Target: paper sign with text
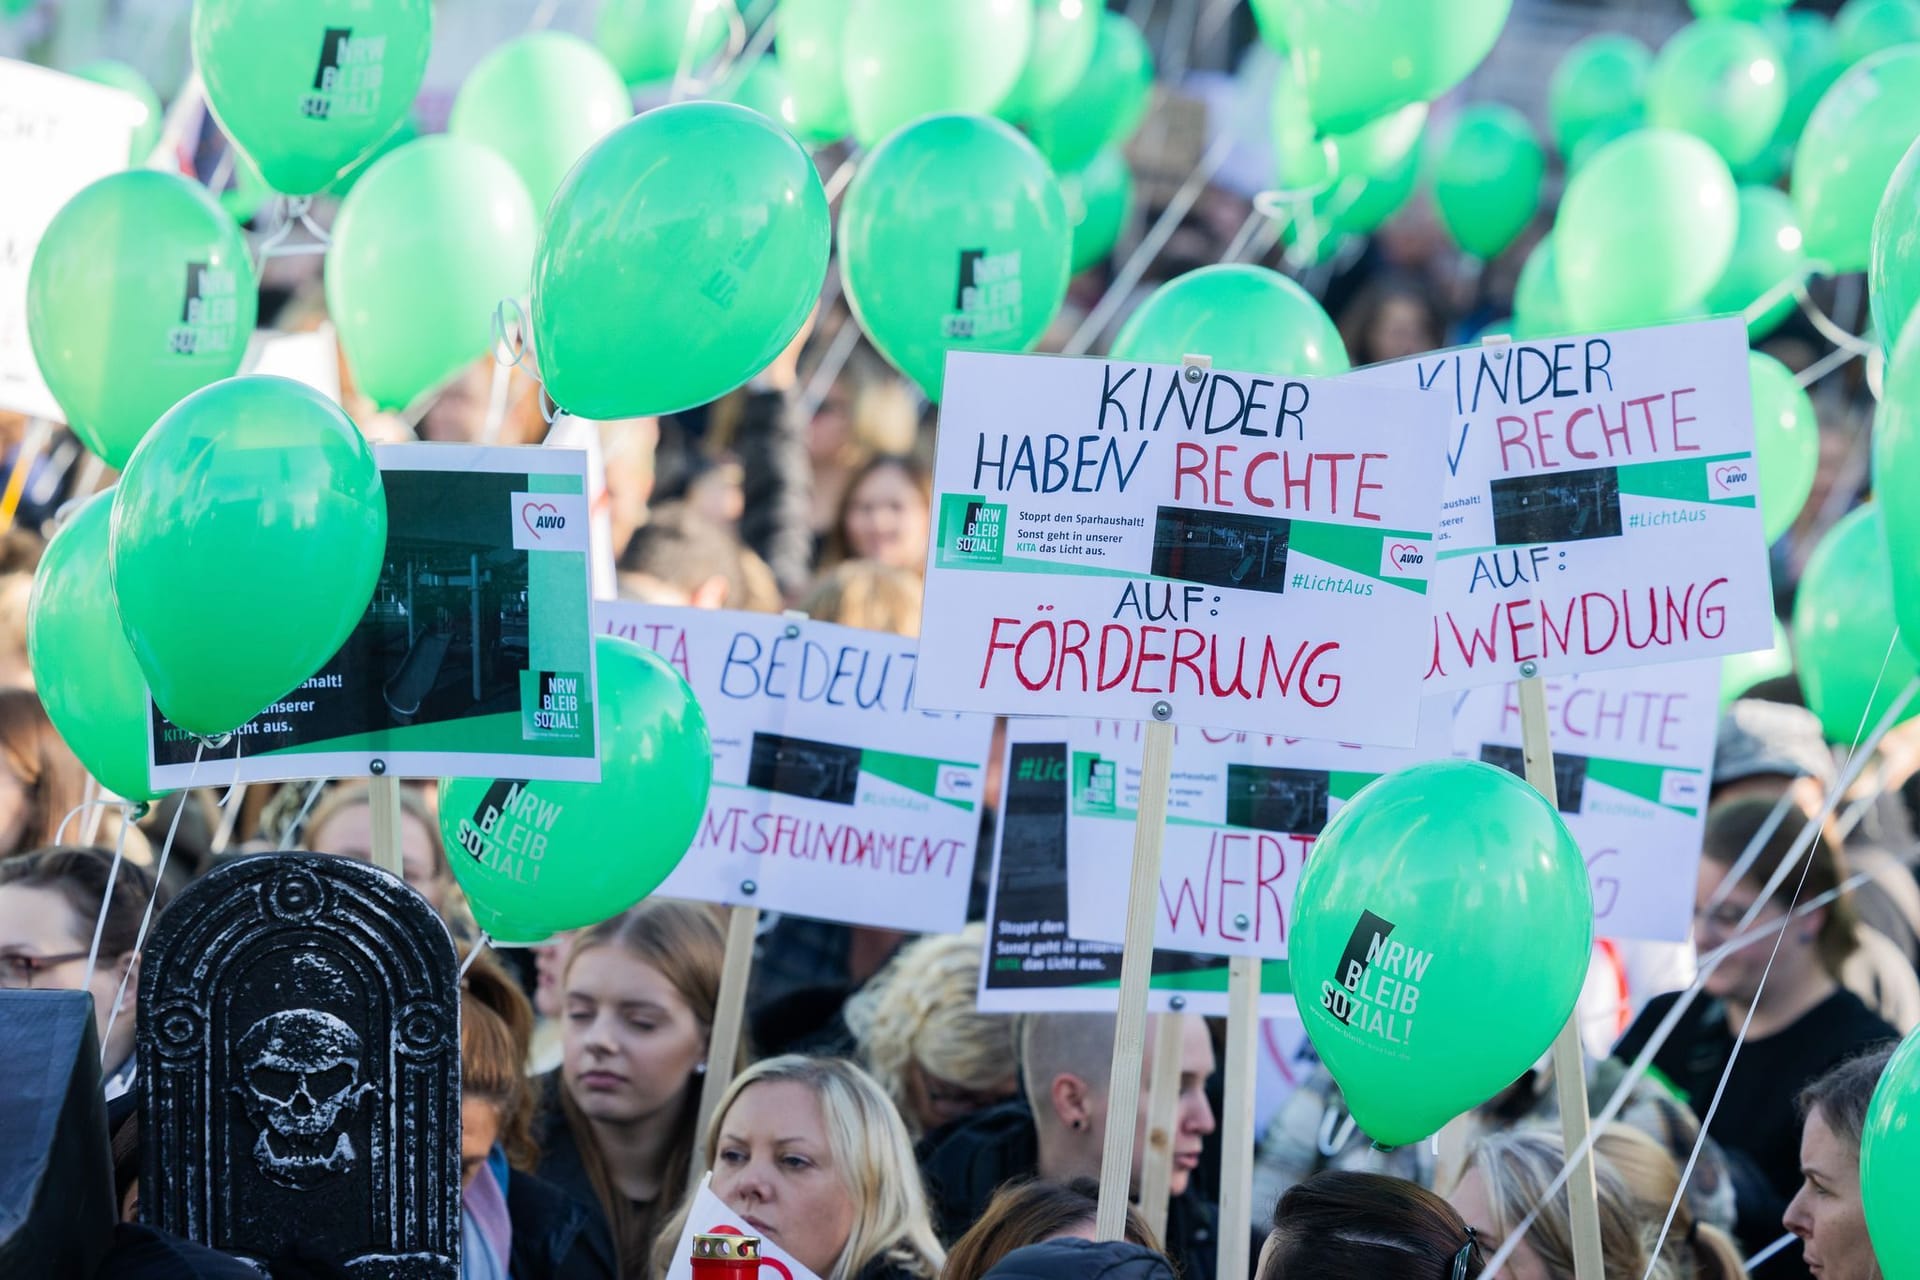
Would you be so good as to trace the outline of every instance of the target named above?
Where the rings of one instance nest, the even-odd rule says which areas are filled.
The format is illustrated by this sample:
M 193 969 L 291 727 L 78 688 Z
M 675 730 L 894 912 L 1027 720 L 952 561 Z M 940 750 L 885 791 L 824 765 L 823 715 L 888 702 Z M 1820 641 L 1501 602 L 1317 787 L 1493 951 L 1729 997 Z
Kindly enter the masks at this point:
M 1008 722 L 1002 805 L 989 887 L 988 942 L 983 959 L 978 1007 L 987 1012 L 1112 1012 L 1117 1009 L 1122 946 L 1072 936 L 1068 923 L 1068 850 L 1073 749 L 1067 721 L 1014 719 Z M 1175 1009 L 1221 1017 L 1227 1012 L 1228 959 L 1218 956 L 1156 949 L 1153 955 L 1149 1009 Z M 1286 962 L 1267 959 L 1261 964 L 1262 1016 L 1295 1013 Z M 1113 874 L 1126 894 L 1131 831 L 1113 852 Z
M 691 1209 L 666 1275 L 666 1280 L 693 1280 L 692 1259 L 694 1236 L 715 1234 L 755 1236 L 760 1240 L 760 1276 L 765 1280 L 820 1280 L 817 1276 L 776 1244 L 765 1231 L 749 1224 L 744 1216 L 736 1213 L 711 1190 L 711 1174 L 707 1174 L 697 1189 Z
M 658 891 L 669 897 L 734 904 L 846 923 L 927 932 L 951 932 L 963 926 L 974 869 L 992 717 L 916 710 L 911 699 L 919 665 L 915 640 L 794 617 L 604 601 L 596 606 L 596 627 L 654 649 L 689 681 L 707 718 L 714 754 L 713 784 L 695 843 Z
M 1342 381 L 1425 390 L 1448 414 L 1444 467 L 1447 478 L 1430 583 L 1433 612 L 1423 668 L 1429 693 L 1505 681 L 1522 661 L 1537 660 L 1543 673 L 1595 670 L 1695 659 L 1767 648 L 1771 644 L 1772 588 L 1758 496 L 1746 328 L 1735 318 L 1565 338 L 1461 348 L 1356 371 Z
M 1681 942 L 1690 936 L 1697 864 L 1701 846 L 1716 739 L 1719 661 L 1707 660 L 1545 678 L 1560 813 L 1585 856 L 1594 893 L 1597 936 Z M 1524 777 L 1518 686 L 1510 681 L 1454 696 L 1453 754 L 1496 764 Z
M 63 421 L 65 416 L 42 380 L 31 347 L 26 321 L 27 283 L 35 250 L 50 221 L 66 202 L 88 184 L 126 168 L 133 130 L 145 112 L 140 103 L 123 91 L 19 61 L 0 58 L 0 175 L 5 175 L 0 194 L 0 409 Z
M 202 750 L 196 741 L 152 710 L 151 775 L 156 789 L 333 776 L 466 777 L 599 781 L 588 559 L 573 531 L 586 524 L 584 454 L 546 448 L 409 444 L 376 447 L 386 494 L 388 534 L 384 567 L 366 612 L 341 649 L 314 676 L 236 731 L 222 747 Z
M 1415 740 L 1419 683 L 1427 663 L 1427 578 L 1440 490 L 1444 413 L 1430 395 L 1345 382 L 1074 358 L 955 352 L 949 356 L 935 470 L 935 516 L 922 627 L 925 673 L 917 697 L 928 708 L 1146 720 L 1163 700 L 1180 723 L 1406 746 Z
M 1423 701 L 1419 743 L 1413 748 L 1385 748 L 1182 726 L 1175 731 L 1156 921 L 1156 946 L 1172 950 L 1285 959 L 1297 879 L 1324 824 L 1359 790 L 1382 774 L 1449 754 L 1446 700 Z M 1067 836 L 1069 932 L 1072 937 L 1115 943 L 1124 941 L 1129 889 L 1128 871 L 1141 778 L 1144 725 L 1138 721 L 1054 721 L 1046 731 L 1069 740 L 1070 802 Z

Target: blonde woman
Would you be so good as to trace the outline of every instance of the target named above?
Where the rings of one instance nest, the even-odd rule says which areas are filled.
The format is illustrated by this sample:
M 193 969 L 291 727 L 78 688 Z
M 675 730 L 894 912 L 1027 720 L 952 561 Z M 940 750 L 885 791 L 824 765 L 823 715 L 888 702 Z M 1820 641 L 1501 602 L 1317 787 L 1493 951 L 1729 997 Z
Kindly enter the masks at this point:
M 1668 1150 L 1652 1137 L 1632 1127 L 1617 1123 L 1608 1125 L 1595 1140 L 1595 1155 L 1617 1174 L 1638 1205 L 1642 1222 L 1651 1226 L 1656 1234 L 1680 1190 L 1680 1172 Z M 1730 1236 L 1720 1229 L 1695 1219 L 1691 1196 L 1681 1196 L 1660 1255 L 1679 1280 L 1747 1280 L 1741 1252 Z
M 741 1074 L 722 1097 L 704 1140 L 712 1174 L 711 1190 L 747 1223 L 824 1280 L 933 1280 L 941 1271 L 945 1255 L 934 1235 L 910 1140 L 897 1112 L 872 1077 L 850 1061 L 788 1055 L 762 1061 Z M 654 1252 L 655 1274 L 666 1275 L 690 1210 L 690 1198 L 659 1233 Z
M 845 1015 L 866 1065 L 890 1097 L 914 1138 L 1015 1096 L 1017 1090 L 1012 1018 L 978 1012 L 976 994 L 986 927 L 976 922 L 955 935 L 928 935 L 910 944 L 864 989 L 848 1002 Z

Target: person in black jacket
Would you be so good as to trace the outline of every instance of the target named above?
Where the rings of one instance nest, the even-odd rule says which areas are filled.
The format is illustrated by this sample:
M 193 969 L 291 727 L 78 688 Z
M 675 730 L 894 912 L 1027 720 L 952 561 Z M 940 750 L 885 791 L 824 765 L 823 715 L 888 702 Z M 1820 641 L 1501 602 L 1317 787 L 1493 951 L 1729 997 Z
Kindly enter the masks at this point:
M 1081 1239 L 1060 1239 L 1023 1247 L 1007 1255 L 986 1274 L 985 1280 L 1176 1280 L 1176 1272 L 1165 1255 L 1138 1244 L 1123 1241 L 1097 1242 Z
M 1104 1014 L 1047 1014 L 1022 1017 L 1017 1039 L 1025 1098 L 993 1107 L 928 1136 L 920 1146 L 921 1165 L 942 1243 L 952 1243 L 981 1216 L 997 1189 L 1008 1181 L 1036 1176 L 1058 1182 L 1098 1174 L 1106 1129 L 1114 1016 Z M 1204 1088 L 1215 1067 L 1213 1048 L 1202 1019 L 1180 1014 L 1182 1051 L 1165 1245 L 1168 1254 L 1186 1277 L 1210 1277 L 1216 1272 L 1218 1212 L 1191 1186 L 1205 1136 L 1216 1126 Z M 1147 1089 L 1143 1083 L 1136 1115 L 1133 1172 L 1136 1186 L 1145 1143 Z M 1163 1020 L 1149 1022 L 1146 1061 L 1151 1061 L 1153 1040 Z

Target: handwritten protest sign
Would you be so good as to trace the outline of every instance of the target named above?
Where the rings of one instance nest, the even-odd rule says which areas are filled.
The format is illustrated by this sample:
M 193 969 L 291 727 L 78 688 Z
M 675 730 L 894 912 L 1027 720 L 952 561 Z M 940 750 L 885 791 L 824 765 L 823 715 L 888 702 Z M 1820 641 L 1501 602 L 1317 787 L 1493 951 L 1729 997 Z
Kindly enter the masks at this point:
M 1175 722 L 1405 746 L 1413 743 L 1429 613 L 1425 592 L 1441 473 L 1444 414 L 1434 398 L 1348 383 L 1107 361 L 964 352 L 950 355 L 935 477 L 937 508 L 923 619 L 921 705 L 946 709 L 1148 719 L 1163 701 Z
M 961 928 L 972 882 L 992 718 L 915 710 L 911 700 L 920 669 L 914 640 L 793 617 L 608 602 L 596 606 L 597 628 L 655 649 L 690 682 L 707 717 L 714 753 L 714 775 L 707 810 L 693 846 L 659 891 L 668 896 L 761 908 L 847 923 L 934 932 Z
M 377 447 L 389 511 L 386 565 L 364 617 L 337 654 L 310 679 L 240 729 L 218 750 L 201 746 L 152 710 L 151 779 L 161 789 L 222 782 L 381 774 L 387 777 L 479 777 L 597 781 L 599 777 L 587 556 L 585 458 L 579 452 L 533 447 L 488 448 L 418 444 Z
M 1067 721 L 1017 719 L 1009 721 L 1000 819 L 989 891 L 988 934 L 978 1006 L 989 1012 L 1113 1011 L 1117 1005 L 1122 946 L 1074 936 L 1068 924 L 1068 836 L 1073 749 Z M 1228 959 L 1219 956 L 1156 949 L 1149 1006 L 1165 1012 L 1177 1001 L 1185 1011 L 1223 1017 L 1227 1009 Z M 1293 1012 L 1287 966 L 1280 960 L 1261 964 L 1261 1009 L 1267 1016 Z M 1113 873 L 1125 894 L 1126 878 L 1117 869 Z M 1120 843 L 1115 857 L 1123 857 L 1127 844 Z
M 61 421 L 65 417 L 42 380 L 31 349 L 26 322 L 27 282 L 36 246 L 56 213 L 73 195 L 93 181 L 126 168 L 133 130 L 144 109 L 130 94 L 24 62 L 0 59 L 0 174 L 6 175 L 0 206 L 0 408 Z
M 1174 950 L 1285 959 L 1295 883 L 1321 829 L 1349 798 L 1379 775 L 1449 753 L 1449 726 L 1444 699 L 1423 702 L 1419 744 L 1413 748 L 1387 748 L 1188 727 L 1176 728 L 1156 919 L 1156 946 Z M 1068 929 L 1074 938 L 1123 942 L 1128 899 L 1122 859 L 1130 845 L 1140 784 L 1144 725 L 1139 722 L 1071 720 L 1048 725 L 1050 735 L 1066 737 L 1070 751 L 1070 810 L 1067 829 Z
M 1521 661 L 1535 660 L 1543 673 L 1595 670 L 1764 650 L 1771 642 L 1771 583 L 1760 514 L 1745 327 L 1736 318 L 1594 335 L 1456 349 L 1358 371 L 1347 378 L 1369 386 L 1419 387 L 1451 415 L 1444 458 L 1447 480 L 1430 583 L 1433 612 L 1425 670 L 1428 693 L 1507 680 Z
M 1693 897 L 1715 746 L 1719 662 L 1708 660 L 1548 678 L 1544 681 L 1560 811 L 1586 859 L 1593 890 L 1598 935 L 1679 942 L 1690 936 Z M 1519 688 L 1510 682 L 1455 695 L 1453 754 L 1494 763 L 1523 776 Z
M 711 1174 L 696 1189 L 692 1206 L 666 1275 L 666 1280 L 693 1280 L 692 1260 L 695 1235 L 740 1235 L 757 1237 L 760 1241 L 760 1273 L 769 1279 L 776 1275 L 782 1280 L 820 1280 L 817 1276 L 780 1247 L 763 1231 L 748 1225 L 744 1217 L 736 1213 L 711 1190 Z

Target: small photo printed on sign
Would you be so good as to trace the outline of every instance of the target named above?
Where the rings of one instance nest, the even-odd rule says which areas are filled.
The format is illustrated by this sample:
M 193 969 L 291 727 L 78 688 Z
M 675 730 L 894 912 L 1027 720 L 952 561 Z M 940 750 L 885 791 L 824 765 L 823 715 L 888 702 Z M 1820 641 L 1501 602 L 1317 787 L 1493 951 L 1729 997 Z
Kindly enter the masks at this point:
M 751 788 L 851 807 L 856 801 L 862 749 L 795 737 L 754 732 L 746 781 Z
M 586 498 L 581 494 L 539 493 L 518 492 L 511 494 L 513 547 L 517 550 L 587 552 L 590 545 L 590 530 Z
M 1757 491 L 1757 475 L 1753 458 L 1738 458 L 1727 460 L 1711 461 L 1705 464 L 1709 497 L 1714 500 L 1753 496 Z
M 1279 593 L 1285 588 L 1290 521 L 1283 519 L 1161 506 L 1156 510 L 1155 535 L 1151 568 L 1153 575 L 1210 586 Z
M 1243 764 L 1228 764 L 1225 822 L 1234 826 L 1302 835 L 1316 835 L 1324 828 L 1329 816 L 1330 777 L 1326 771 Z
M 1578 472 L 1511 477 L 1490 481 L 1496 543 L 1501 546 L 1520 546 L 1621 536 L 1622 530 L 1618 469 L 1603 467 Z
M 1578 814 L 1581 810 L 1589 762 L 1588 757 L 1557 752 L 1553 756 L 1558 810 L 1563 813 Z M 1524 753 L 1521 748 L 1494 744 L 1486 744 L 1481 747 L 1480 758 L 1483 762 L 1502 768 L 1524 780 L 1526 776 Z

